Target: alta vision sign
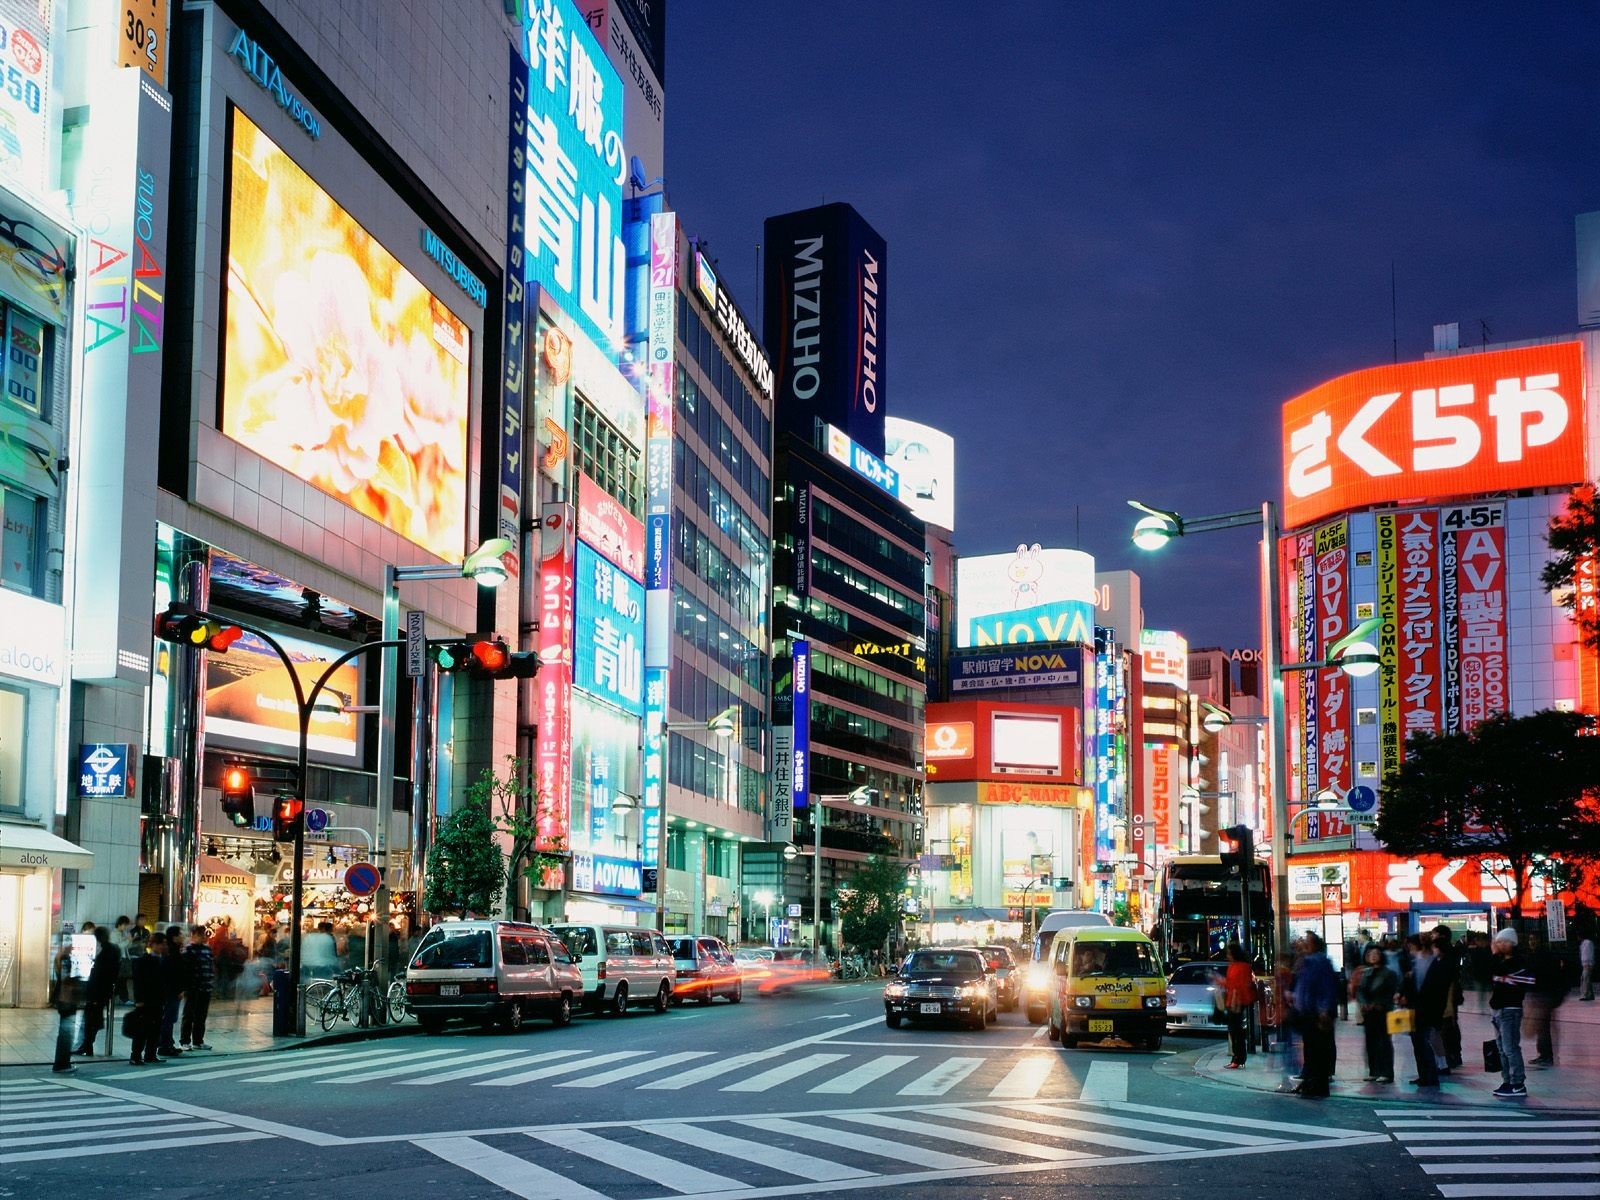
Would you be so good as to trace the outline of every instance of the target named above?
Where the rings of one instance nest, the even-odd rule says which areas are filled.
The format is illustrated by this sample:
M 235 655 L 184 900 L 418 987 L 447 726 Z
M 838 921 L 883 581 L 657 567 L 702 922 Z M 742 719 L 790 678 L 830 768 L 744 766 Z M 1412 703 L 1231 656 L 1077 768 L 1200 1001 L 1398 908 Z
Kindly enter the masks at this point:
M 271 56 L 242 29 L 236 33 L 228 51 L 229 56 L 235 59 L 261 88 L 269 93 L 286 114 L 314 140 L 320 138 L 320 120 L 303 100 L 286 88 L 279 68 Z

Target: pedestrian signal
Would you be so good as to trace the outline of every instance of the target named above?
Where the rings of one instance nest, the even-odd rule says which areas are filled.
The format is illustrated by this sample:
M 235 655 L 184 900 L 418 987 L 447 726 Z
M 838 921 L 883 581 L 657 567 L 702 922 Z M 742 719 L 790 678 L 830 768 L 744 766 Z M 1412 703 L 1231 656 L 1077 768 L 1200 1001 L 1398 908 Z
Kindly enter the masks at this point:
M 253 826 L 255 818 L 253 795 L 253 782 L 248 768 L 238 764 L 229 764 L 224 767 L 221 783 L 222 811 L 234 826 L 243 828 Z
M 1249 827 L 1242 824 L 1220 830 L 1218 834 L 1222 865 L 1234 873 L 1242 874 L 1254 857 L 1253 833 Z
M 291 842 L 296 840 L 297 833 L 303 821 L 304 803 L 299 797 L 283 795 L 276 800 L 273 817 L 273 836 L 275 842 Z

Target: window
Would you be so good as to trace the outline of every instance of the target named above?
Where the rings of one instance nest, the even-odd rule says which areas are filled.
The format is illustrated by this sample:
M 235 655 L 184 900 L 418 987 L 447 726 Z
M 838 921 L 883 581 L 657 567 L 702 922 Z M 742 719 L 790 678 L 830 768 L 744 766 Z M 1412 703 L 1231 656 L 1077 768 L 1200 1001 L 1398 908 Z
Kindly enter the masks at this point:
M 3 511 L 3 531 L 0 535 L 0 586 L 31 595 L 41 595 L 45 592 L 46 501 L 42 498 L 5 482 L 0 482 L 0 507 Z
M 619 955 L 626 956 L 635 953 L 634 940 L 634 935 L 627 931 L 608 931 L 606 935 L 607 955 Z
M 504 966 L 516 966 L 527 965 L 528 960 L 524 942 L 516 937 L 502 936 L 499 940 L 501 961 Z
M 442 927 L 436 927 L 424 939 L 412 965 L 412 969 L 448 969 L 485 968 L 492 966 L 490 936 L 488 931 Z
M 595 955 L 599 953 L 593 927 L 557 926 L 552 929 L 571 952 L 578 955 Z
M 651 934 L 640 930 L 632 935 L 632 952 L 636 955 L 649 957 L 657 952 Z
M 643 515 L 639 452 L 580 393 L 574 390 L 574 450 L 579 468 L 598 483 L 636 517 Z
M 687 870 L 686 838 L 682 829 L 669 829 L 667 843 L 667 866 L 672 869 L 682 871 Z
M 551 957 L 549 949 L 544 941 L 533 938 L 523 939 L 528 962 L 533 965 L 548 965 Z
M 4 315 L 5 349 L 4 378 L 4 396 L 7 401 L 38 420 L 47 421 L 51 418 L 47 408 L 44 375 L 45 347 L 45 326 L 43 322 L 17 309 L 5 306 Z
M 24 771 L 27 722 L 27 692 L 0 685 L 0 809 L 22 809 L 24 793 Z

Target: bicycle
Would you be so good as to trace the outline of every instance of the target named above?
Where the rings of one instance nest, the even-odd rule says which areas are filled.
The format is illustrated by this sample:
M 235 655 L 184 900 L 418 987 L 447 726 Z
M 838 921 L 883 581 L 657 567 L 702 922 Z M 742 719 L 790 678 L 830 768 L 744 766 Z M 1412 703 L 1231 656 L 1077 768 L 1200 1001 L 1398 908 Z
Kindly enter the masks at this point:
M 839 979 L 849 981 L 864 979 L 868 976 L 865 962 L 857 955 L 846 955 L 840 960 Z
M 395 974 L 388 987 L 386 997 L 390 1020 L 398 1024 L 407 1017 L 405 972 L 401 971 Z
M 389 1015 L 389 999 L 376 987 L 377 973 L 375 969 L 352 968 L 335 977 L 331 982 L 333 987 L 320 1006 L 320 1023 L 323 1031 L 330 1031 L 341 1017 L 357 1024 L 381 1025 L 386 1023 Z

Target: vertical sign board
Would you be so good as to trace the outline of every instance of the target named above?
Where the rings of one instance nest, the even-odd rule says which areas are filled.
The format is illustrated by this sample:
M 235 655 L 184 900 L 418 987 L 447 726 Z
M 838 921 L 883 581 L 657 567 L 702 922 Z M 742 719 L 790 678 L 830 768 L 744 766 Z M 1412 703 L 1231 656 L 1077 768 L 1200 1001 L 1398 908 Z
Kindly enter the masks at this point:
M 538 652 L 541 664 L 536 685 L 538 700 L 538 734 L 535 752 L 535 773 L 537 791 L 535 849 L 544 852 L 560 850 L 567 841 L 570 810 L 572 707 L 575 537 L 572 508 L 566 504 L 545 505 L 541 543 L 538 616 L 540 627 Z
M 1502 505 L 1480 505 L 1444 509 L 1442 519 L 1445 529 L 1455 534 L 1458 658 L 1461 728 L 1470 729 L 1489 717 L 1509 710 L 1507 648 L 1506 530 Z
M 526 179 L 528 68 L 514 46 L 509 48 L 509 77 L 510 115 L 507 144 L 507 233 L 504 277 L 500 449 L 500 485 L 497 533 L 511 542 L 513 550 L 503 557 L 510 575 L 514 580 L 520 570 L 522 493 L 524 474 L 523 448 L 524 404 L 527 358 L 527 329 L 524 286 L 527 192 Z
M 405 626 L 406 674 L 408 678 L 421 678 L 426 670 L 427 657 L 425 612 L 421 610 L 409 610 L 406 614 Z
M 1321 894 L 1323 934 L 1327 952 L 1336 969 L 1343 969 L 1344 940 L 1343 889 L 1339 883 L 1321 885 Z
M 1587 554 L 1579 557 L 1576 564 L 1574 586 L 1574 614 L 1581 627 L 1593 628 L 1600 617 L 1600 554 Z M 1579 638 L 1575 650 L 1578 669 L 1577 710 L 1593 715 L 1600 715 L 1600 649 L 1586 647 Z
M 1415 510 L 1397 514 L 1399 563 L 1399 643 L 1400 657 L 1399 714 L 1401 742 L 1419 732 L 1439 733 L 1442 725 L 1438 550 L 1439 514 L 1433 510 Z
M 1376 515 L 1376 614 L 1380 622 L 1377 640 L 1380 661 L 1378 674 L 1379 692 L 1378 726 L 1380 779 L 1386 780 L 1399 768 L 1403 753 L 1400 719 L 1400 605 L 1398 516 L 1391 511 Z
M 59 155 L 60 133 L 59 98 L 52 71 L 66 33 L 64 26 L 68 7 L 64 0 L 3 0 L 0 4 L 0 82 L 0 177 L 22 183 L 24 194 L 47 194 L 53 189 L 52 168 Z
M 1155 847 L 1169 847 L 1175 844 L 1174 831 L 1177 783 L 1176 757 L 1178 747 L 1162 744 L 1145 744 L 1146 765 L 1145 778 L 1148 797 L 1147 808 L 1147 835 Z
M 644 740 L 645 744 L 642 817 L 642 854 L 646 866 L 658 867 L 659 839 L 666 784 L 666 732 L 668 677 L 671 655 L 672 460 L 678 267 L 678 227 L 674 213 L 653 213 L 649 220 L 648 343 L 646 376 L 646 489 L 645 578 L 646 592 Z
M 793 729 L 791 786 L 794 810 L 798 812 L 807 808 L 809 803 L 809 705 L 811 665 L 809 641 L 798 639 L 792 643 L 793 661 Z
M 643 713 L 643 649 L 645 593 L 643 587 L 583 540 L 576 542 L 575 560 L 572 685 L 635 716 Z
M 771 798 L 764 840 L 771 842 L 786 843 L 792 840 L 794 806 L 792 784 L 794 733 L 792 725 L 785 724 L 773 727 L 773 740 Z
M 584 334 L 615 363 L 625 340 L 624 321 L 626 255 L 621 236 L 622 188 L 629 167 L 623 144 L 623 96 L 620 78 L 572 0 L 545 0 L 524 5 L 524 42 L 529 66 L 526 132 L 526 278 L 548 291 Z
M 1352 704 L 1350 678 L 1340 669 L 1327 669 L 1308 672 L 1316 681 L 1318 712 L 1318 789 L 1330 788 L 1342 796 L 1352 783 Z M 1316 644 L 1321 657 L 1349 631 L 1350 591 L 1349 521 L 1341 520 L 1319 528 L 1316 534 L 1317 621 Z M 1350 829 L 1342 818 L 1329 816 L 1322 824 L 1323 838 L 1348 835 Z
M 1297 548 L 1299 567 L 1299 651 L 1303 660 L 1314 660 L 1319 655 L 1321 645 L 1316 636 L 1317 596 L 1315 566 L 1315 534 L 1308 531 L 1300 535 Z M 1302 777 L 1303 797 L 1313 796 L 1320 787 L 1321 777 L 1319 754 L 1320 742 L 1318 737 L 1319 715 L 1317 703 L 1316 671 L 1300 672 L 1303 754 L 1303 770 Z

